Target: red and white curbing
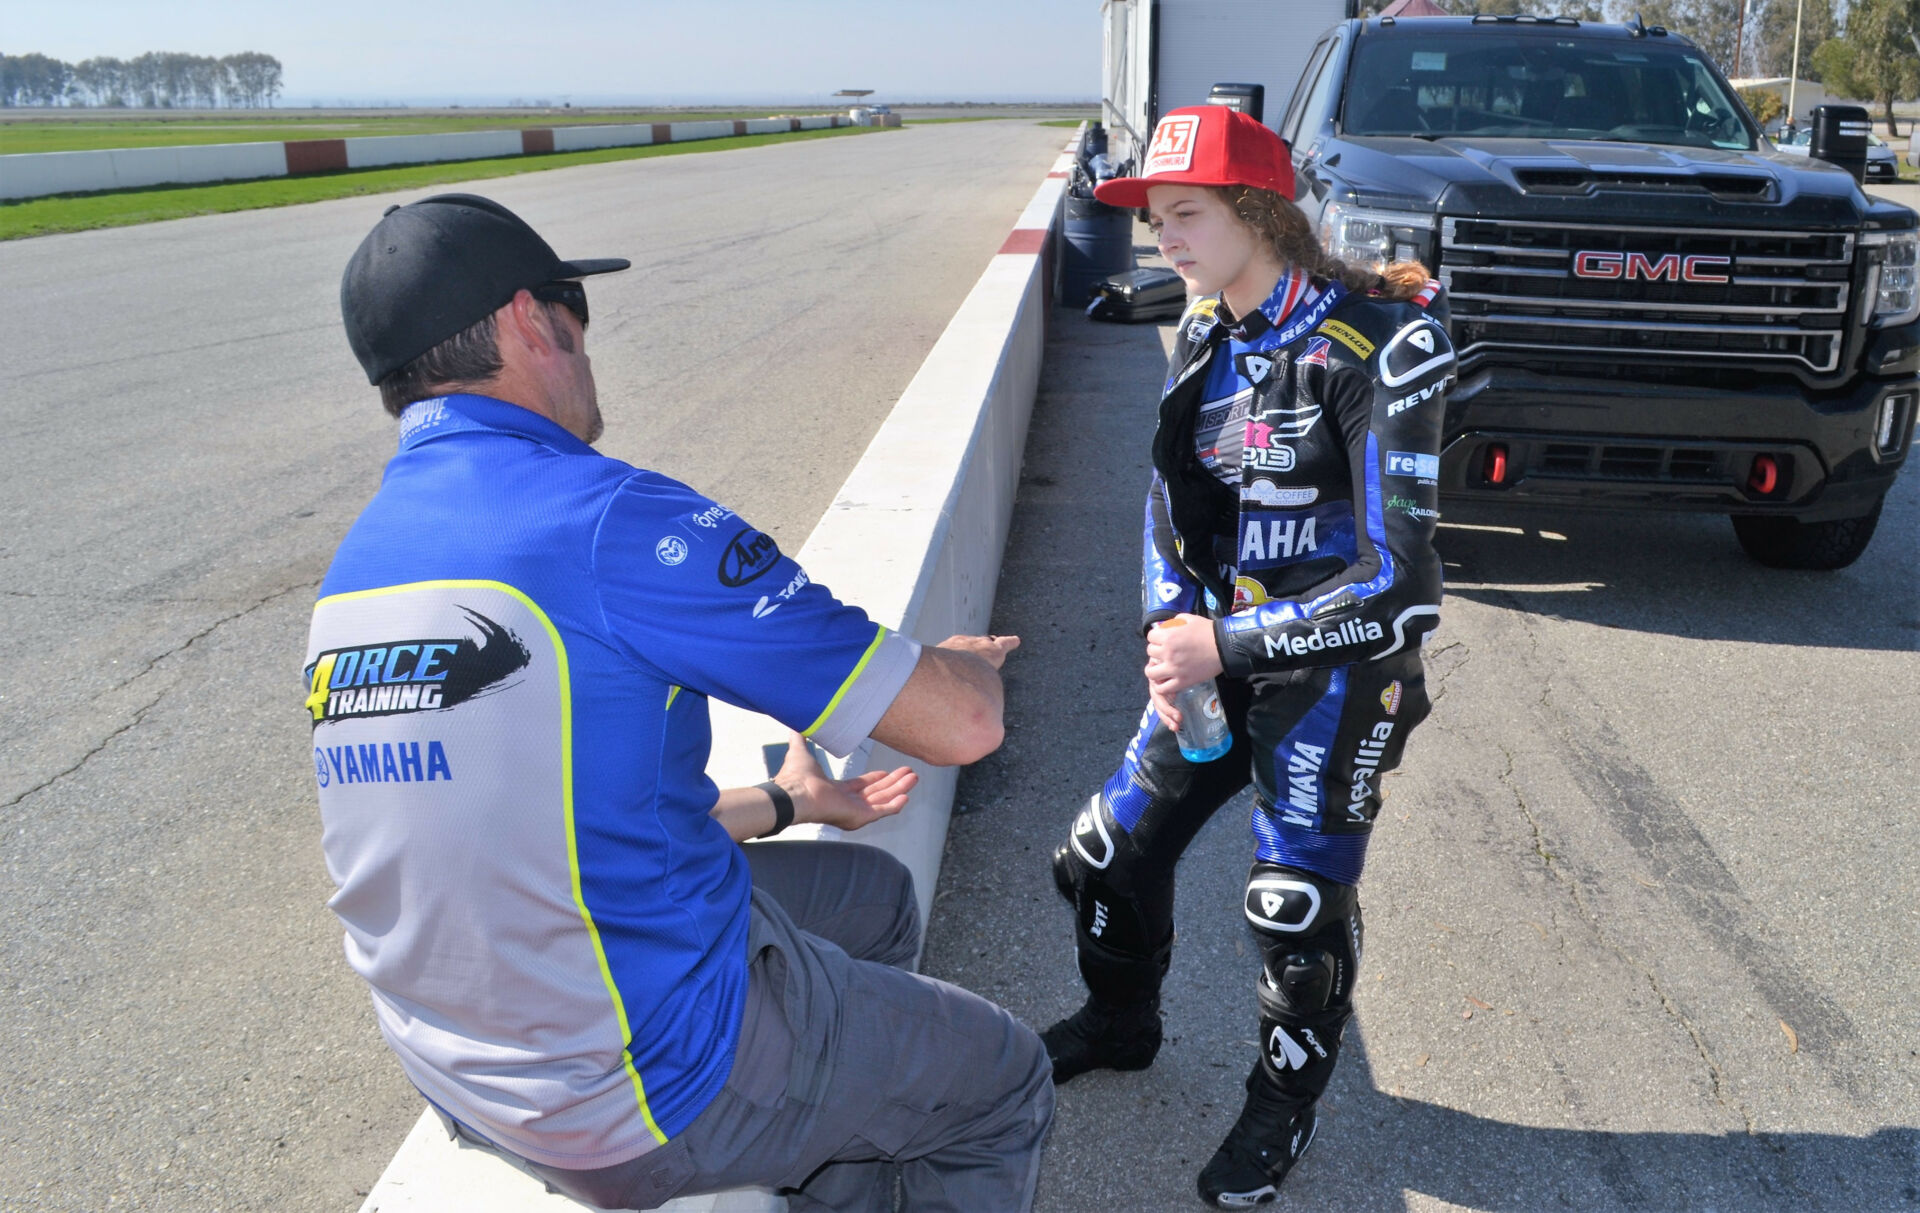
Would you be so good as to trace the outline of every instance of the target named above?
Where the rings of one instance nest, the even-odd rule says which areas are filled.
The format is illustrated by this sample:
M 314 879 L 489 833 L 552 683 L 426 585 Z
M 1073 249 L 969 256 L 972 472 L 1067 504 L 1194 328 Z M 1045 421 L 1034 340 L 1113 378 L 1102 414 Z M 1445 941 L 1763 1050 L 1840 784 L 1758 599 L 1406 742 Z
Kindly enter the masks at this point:
M 834 114 L 810 117 L 542 127 L 508 130 L 270 142 L 0 155 L 0 199 L 21 199 L 48 195 L 278 177 L 367 168 L 684 142 L 725 137 L 835 128 L 852 124 L 846 116 Z
M 955 633 L 983 633 L 988 628 L 1054 296 L 1066 181 L 1081 134 L 1076 133 L 953 318 L 797 556 L 811 577 L 888 626 L 931 644 Z M 360 1213 L 578 1213 L 587 1207 L 557 1194 L 494 1155 L 449 1141 L 436 1117 L 425 1112 L 361 1207 Z M 846 837 L 895 854 L 913 871 L 923 922 L 929 921 L 958 771 L 912 761 L 870 741 L 838 767 L 841 776 L 909 763 L 922 779 L 907 812 Z M 771 719 L 713 702 L 713 747 L 707 772 L 722 787 L 756 783 L 767 778 L 763 746 L 786 742 L 787 731 Z M 787 1201 L 768 1191 L 751 1189 L 673 1200 L 660 1208 L 668 1213 L 780 1213 Z M 840 837 L 831 826 L 800 826 L 787 831 L 790 837 Z

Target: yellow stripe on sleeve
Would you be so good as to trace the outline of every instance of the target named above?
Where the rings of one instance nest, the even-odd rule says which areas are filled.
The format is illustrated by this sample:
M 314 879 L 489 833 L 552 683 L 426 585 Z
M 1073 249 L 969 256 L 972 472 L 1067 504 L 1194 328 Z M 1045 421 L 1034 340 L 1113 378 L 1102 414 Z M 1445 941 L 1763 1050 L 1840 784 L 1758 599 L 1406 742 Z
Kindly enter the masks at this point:
M 810 736 L 825 725 L 846 694 L 867 666 L 870 660 L 888 634 L 888 630 L 882 625 L 877 625 L 877 635 L 866 649 L 853 669 L 842 683 L 818 717 L 801 732 Z

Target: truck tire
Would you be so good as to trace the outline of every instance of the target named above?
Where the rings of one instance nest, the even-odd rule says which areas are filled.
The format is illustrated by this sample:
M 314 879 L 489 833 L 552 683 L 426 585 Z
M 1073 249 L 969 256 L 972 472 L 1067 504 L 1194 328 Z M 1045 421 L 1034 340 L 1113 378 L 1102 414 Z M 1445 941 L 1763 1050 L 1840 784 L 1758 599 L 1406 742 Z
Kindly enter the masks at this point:
M 1735 534 L 1744 550 L 1757 562 L 1773 568 L 1830 571 L 1850 566 L 1865 550 L 1875 531 L 1884 499 L 1877 499 L 1868 511 L 1856 516 L 1820 522 L 1805 522 L 1787 517 L 1734 515 L 1731 519 Z

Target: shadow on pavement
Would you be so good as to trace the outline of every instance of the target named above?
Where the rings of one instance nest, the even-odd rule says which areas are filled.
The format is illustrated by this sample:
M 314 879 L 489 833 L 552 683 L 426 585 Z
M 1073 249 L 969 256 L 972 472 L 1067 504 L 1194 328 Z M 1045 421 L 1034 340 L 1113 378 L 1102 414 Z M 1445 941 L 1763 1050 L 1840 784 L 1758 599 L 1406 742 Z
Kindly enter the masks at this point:
M 1728 521 L 1720 516 L 1508 509 L 1481 503 L 1445 502 L 1437 543 L 1445 564 L 1448 596 L 1596 625 L 1699 639 L 1733 639 L 1762 643 L 1902 651 L 1920 647 L 1920 551 L 1911 540 L 1920 525 L 1920 476 L 1908 468 L 1889 494 L 1875 538 L 1856 565 L 1831 574 L 1768 569 L 1749 560 L 1738 546 Z
M 1375 1088 L 1360 1056 L 1346 1056 L 1342 1067 L 1358 1062 L 1323 1125 L 1326 1136 L 1289 1180 L 1285 1194 L 1305 1208 L 1315 1196 L 1341 1209 L 1406 1209 L 1413 1194 L 1486 1213 L 1530 1213 L 1553 1209 L 1610 1210 L 1895 1210 L 1920 1208 L 1920 1128 L 1883 1128 L 1869 1136 L 1800 1132 L 1642 1132 L 1555 1128 L 1512 1123 L 1456 1108 L 1394 1096 Z

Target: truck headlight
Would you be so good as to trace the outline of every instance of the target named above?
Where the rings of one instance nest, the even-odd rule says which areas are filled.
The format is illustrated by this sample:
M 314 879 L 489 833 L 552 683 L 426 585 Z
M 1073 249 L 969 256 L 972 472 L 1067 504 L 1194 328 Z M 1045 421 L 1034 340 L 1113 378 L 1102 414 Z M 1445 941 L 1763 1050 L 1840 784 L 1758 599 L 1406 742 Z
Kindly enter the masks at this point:
M 1920 232 L 1910 230 L 1899 232 L 1868 232 L 1861 237 L 1861 246 L 1871 259 L 1867 288 L 1868 297 L 1872 300 L 1872 321 L 1882 324 L 1903 324 L 1920 316 Z
M 1432 273 L 1435 265 L 1431 253 L 1434 218 L 1431 214 L 1366 208 L 1333 201 L 1326 206 L 1321 219 L 1321 236 L 1323 244 L 1334 257 L 1355 266 L 1373 266 L 1393 261 L 1408 260 L 1423 262 Z

